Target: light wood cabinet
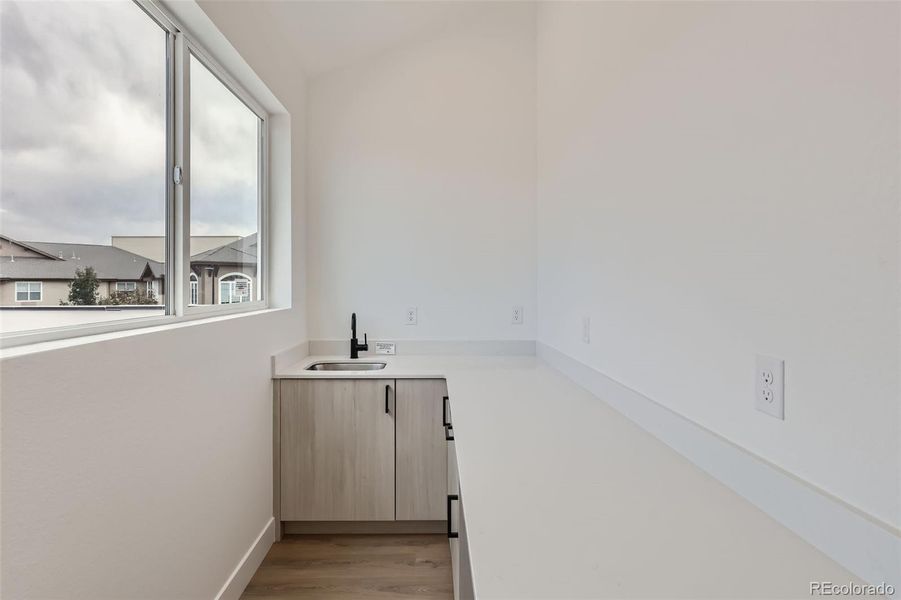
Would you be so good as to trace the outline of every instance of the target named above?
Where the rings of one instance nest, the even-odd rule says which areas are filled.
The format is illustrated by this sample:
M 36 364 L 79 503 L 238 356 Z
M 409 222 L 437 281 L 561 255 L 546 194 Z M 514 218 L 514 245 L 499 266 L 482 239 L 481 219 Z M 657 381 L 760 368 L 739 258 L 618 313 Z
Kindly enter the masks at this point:
M 451 558 L 454 595 L 455 600 L 471 600 L 475 598 L 465 521 L 463 497 L 457 462 L 455 442 L 452 434 L 446 442 L 447 446 L 446 462 L 447 466 L 447 501 L 446 508 L 448 521 L 447 525 Z M 450 401 L 446 408 L 446 419 L 452 426 L 453 422 Z
M 280 519 L 286 521 L 366 521 L 393 520 L 395 516 L 395 492 L 394 459 L 395 428 L 394 415 L 389 406 L 392 380 L 318 380 L 281 380 L 279 394 Z
M 446 520 L 447 476 L 447 449 L 445 440 L 443 400 L 447 390 L 445 380 L 341 379 L 286 379 L 279 382 L 276 398 L 276 455 L 275 508 L 279 521 L 333 522 L 338 521 L 376 521 L 439 522 Z
M 274 395 L 274 508 L 281 536 L 282 525 L 291 533 L 339 533 L 436 532 L 447 529 L 451 550 L 455 599 L 462 600 L 474 598 L 462 495 L 452 429 L 444 426 L 453 419 L 445 380 L 381 379 L 279 379 Z
M 443 420 L 443 398 L 447 393 L 445 380 L 426 380 L 398 379 L 396 386 L 396 520 L 446 520 L 447 469 L 447 450 Z
M 456 574 L 454 582 L 455 596 L 458 600 L 474 600 L 475 596 L 472 575 L 472 569 L 467 538 L 465 512 L 462 495 L 460 495 L 459 507 L 458 512 L 459 518 L 458 541 L 458 550 L 457 559 L 458 565 L 455 571 Z
M 459 494 L 459 483 L 454 440 L 446 441 L 447 447 L 447 504 L 448 532 L 458 532 L 460 511 Z M 451 558 L 453 586 L 455 600 L 459 600 L 460 581 L 460 537 L 449 537 L 449 542 Z

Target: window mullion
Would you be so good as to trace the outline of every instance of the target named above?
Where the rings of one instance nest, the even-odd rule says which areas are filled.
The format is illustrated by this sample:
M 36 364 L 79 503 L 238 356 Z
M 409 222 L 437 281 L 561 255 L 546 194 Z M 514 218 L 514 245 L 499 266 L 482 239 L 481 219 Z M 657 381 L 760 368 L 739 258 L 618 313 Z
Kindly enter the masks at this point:
M 268 300 L 270 293 L 268 274 L 269 262 L 269 209 L 268 205 L 269 183 L 268 163 L 269 153 L 269 142 L 268 129 L 269 121 L 268 117 L 260 120 L 258 140 L 258 227 L 257 288 L 254 292 L 253 300 Z
M 175 192 L 174 197 L 173 218 L 169 221 L 173 231 L 173 284 L 170 289 L 172 305 L 176 314 L 184 316 L 190 299 L 187 292 L 190 269 L 190 61 L 190 54 L 185 36 L 180 33 L 176 35 L 174 69 L 175 81 L 174 124 L 175 160 L 170 178 L 175 183 L 177 169 L 180 176 L 174 186 Z

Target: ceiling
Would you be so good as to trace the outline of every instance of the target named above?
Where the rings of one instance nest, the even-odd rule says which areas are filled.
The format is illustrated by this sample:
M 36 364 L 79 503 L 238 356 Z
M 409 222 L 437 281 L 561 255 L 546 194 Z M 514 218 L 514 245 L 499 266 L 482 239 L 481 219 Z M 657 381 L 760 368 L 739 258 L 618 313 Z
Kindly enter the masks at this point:
M 405 44 L 435 33 L 457 22 L 478 17 L 484 11 L 489 10 L 493 3 L 461 0 L 413 1 L 384 0 L 368 1 L 315 0 L 311 1 L 267 0 L 224 2 L 220 0 L 201 0 L 200 4 L 213 20 L 226 16 L 230 19 L 239 19 L 244 25 L 269 38 L 270 45 L 289 55 L 285 57 L 299 66 L 306 75 L 311 77 L 355 63 L 399 45 Z

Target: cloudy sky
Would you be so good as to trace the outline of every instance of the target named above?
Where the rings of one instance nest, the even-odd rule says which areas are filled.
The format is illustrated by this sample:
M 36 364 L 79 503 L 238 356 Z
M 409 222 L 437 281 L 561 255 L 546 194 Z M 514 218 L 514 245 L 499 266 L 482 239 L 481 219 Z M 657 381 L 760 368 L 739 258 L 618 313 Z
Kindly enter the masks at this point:
M 130 0 L 80 1 L 0 1 L 0 225 L 0 232 L 25 241 L 109 243 L 111 235 L 160 235 L 164 234 L 165 128 L 165 32 Z M 192 64 L 192 233 L 202 235 L 248 235 L 256 230 L 257 118 L 195 59 Z

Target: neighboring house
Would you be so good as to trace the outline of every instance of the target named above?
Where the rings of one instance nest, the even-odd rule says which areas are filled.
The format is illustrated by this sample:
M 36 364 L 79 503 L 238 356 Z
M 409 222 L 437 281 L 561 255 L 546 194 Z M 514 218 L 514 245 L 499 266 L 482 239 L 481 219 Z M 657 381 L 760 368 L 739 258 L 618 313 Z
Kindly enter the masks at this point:
M 21 242 L 0 234 L 0 306 L 57 306 L 68 300 L 69 286 L 79 268 L 93 267 L 100 283 L 97 293 L 101 296 L 109 296 L 112 292 L 152 291 L 158 304 L 162 304 L 165 291 L 163 280 L 164 268 L 162 263 L 147 258 L 112 246 L 87 244 L 37 242 Z
M 257 292 L 257 272 L 258 252 L 257 235 L 253 234 L 224 245 L 191 256 L 190 291 L 190 304 L 224 304 L 246 302 L 255 299 Z
M 164 264 L 114 245 L 35 242 L 22 242 L 0 234 L 0 306 L 57 306 L 68 300 L 69 286 L 77 270 L 90 266 L 95 269 L 100 285 L 97 295 L 108 296 L 113 292 L 152 291 L 158 304 L 164 303 Z M 198 253 L 191 257 L 190 304 L 225 304 L 247 302 L 255 299 L 257 292 L 257 235 L 244 237 L 230 236 L 219 237 L 233 241 Z
M 163 263 L 165 259 L 165 236 L 112 236 L 110 245 Z M 192 235 L 190 241 L 190 251 L 192 255 L 214 249 L 240 240 L 242 236 L 200 236 Z

